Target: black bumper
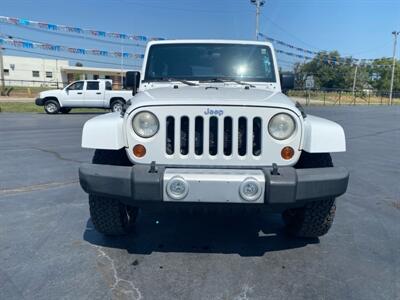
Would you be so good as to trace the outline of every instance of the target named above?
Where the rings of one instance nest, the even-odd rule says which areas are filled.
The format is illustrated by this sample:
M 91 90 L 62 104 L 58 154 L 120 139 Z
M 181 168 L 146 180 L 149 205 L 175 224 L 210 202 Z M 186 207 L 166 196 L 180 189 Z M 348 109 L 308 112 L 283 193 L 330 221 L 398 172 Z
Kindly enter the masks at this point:
M 36 98 L 35 100 L 35 104 L 39 106 L 43 106 L 44 104 L 44 99 L 40 98 Z
M 101 196 L 119 198 L 122 202 L 133 205 L 137 204 L 152 204 L 163 202 L 163 177 L 166 166 L 157 166 L 156 172 L 150 170 L 150 166 L 146 165 L 137 165 L 130 167 L 90 164 L 82 164 L 79 170 L 79 175 L 80 183 L 85 192 Z M 340 167 L 304 169 L 295 169 L 292 167 L 281 167 L 278 171 L 279 175 L 272 175 L 272 168 L 262 168 L 266 182 L 264 204 L 276 204 L 286 206 L 291 206 L 309 201 L 314 201 L 328 197 L 336 197 L 345 193 L 348 184 L 349 174 L 345 168 Z

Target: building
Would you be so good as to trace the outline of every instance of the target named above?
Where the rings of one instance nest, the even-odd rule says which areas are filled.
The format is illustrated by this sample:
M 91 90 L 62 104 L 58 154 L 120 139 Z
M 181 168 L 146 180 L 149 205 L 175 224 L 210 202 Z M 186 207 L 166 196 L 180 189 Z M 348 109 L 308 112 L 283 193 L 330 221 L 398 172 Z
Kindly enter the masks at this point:
M 49 59 L 17 56 L 3 56 L 4 80 L 6 86 L 44 87 L 50 87 L 61 88 L 73 81 L 85 79 L 109 79 L 113 80 L 114 88 L 120 88 L 123 80 L 122 78 L 127 70 L 116 69 L 106 68 L 100 68 L 81 66 L 71 66 L 68 60 Z

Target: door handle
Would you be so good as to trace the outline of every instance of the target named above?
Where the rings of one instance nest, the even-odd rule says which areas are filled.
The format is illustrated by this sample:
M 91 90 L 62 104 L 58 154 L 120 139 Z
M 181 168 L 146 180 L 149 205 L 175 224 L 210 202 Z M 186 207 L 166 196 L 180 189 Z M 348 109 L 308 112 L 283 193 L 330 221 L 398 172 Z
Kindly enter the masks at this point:
M 76 93 L 79 95 L 80 95 L 83 93 L 81 92 Z
M 95 93 L 99 95 L 102 93 L 100 92 Z

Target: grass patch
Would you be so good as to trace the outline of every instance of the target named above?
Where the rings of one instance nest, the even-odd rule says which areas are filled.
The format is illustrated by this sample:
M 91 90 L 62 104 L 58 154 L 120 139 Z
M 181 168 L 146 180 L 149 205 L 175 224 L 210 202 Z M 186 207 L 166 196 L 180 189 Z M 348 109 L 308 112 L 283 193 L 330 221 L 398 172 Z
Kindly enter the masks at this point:
M 0 102 L 0 112 L 8 112 L 35 113 L 33 112 L 40 113 L 44 113 L 44 110 L 43 106 L 38 106 L 34 104 L 36 103 L 30 102 Z M 109 110 L 101 109 L 100 109 L 79 108 L 75 109 L 72 109 L 71 113 L 78 112 L 92 113 L 101 112 L 109 112 Z

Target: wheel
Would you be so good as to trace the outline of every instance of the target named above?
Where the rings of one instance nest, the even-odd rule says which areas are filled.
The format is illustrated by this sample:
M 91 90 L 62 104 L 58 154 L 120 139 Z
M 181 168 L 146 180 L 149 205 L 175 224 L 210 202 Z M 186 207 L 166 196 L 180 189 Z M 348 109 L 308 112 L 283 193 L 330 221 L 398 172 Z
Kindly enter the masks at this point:
M 332 225 L 334 218 L 336 209 L 334 196 L 331 198 L 327 198 L 321 199 L 307 203 L 304 207 L 288 209 L 283 212 L 282 216 L 288 233 L 297 237 L 314 238 L 322 236 L 328 232 Z M 329 153 L 325 153 L 311 154 L 303 151 L 299 160 L 295 167 L 299 169 L 306 168 L 314 168 L 333 167 L 332 159 Z
M 46 113 L 49 114 L 57 114 L 59 112 L 60 108 L 58 101 L 54 100 L 47 100 L 44 104 L 44 108 Z
M 124 235 L 132 232 L 134 223 L 135 223 L 139 209 L 122 203 L 117 199 L 89 194 L 89 202 L 90 214 L 92 222 L 97 231 L 103 234 L 115 236 L 118 235 Z M 117 151 L 113 150 L 96 150 L 92 162 L 95 164 L 100 164 L 124 166 L 132 166 L 132 164 L 126 156 L 125 149 L 122 149 Z
M 61 109 L 60 107 L 60 112 L 63 114 L 68 114 L 71 110 L 71 108 L 62 107 Z
M 114 100 L 111 104 L 111 111 L 114 112 L 121 112 L 125 103 L 124 102 L 123 100 Z
M 116 236 L 117 235 L 125 235 L 131 232 L 134 224 L 136 220 L 138 212 L 138 208 L 128 206 L 121 203 L 116 199 L 97 196 L 93 195 L 89 195 L 89 203 L 91 219 L 93 224 L 97 231 L 103 234 Z

